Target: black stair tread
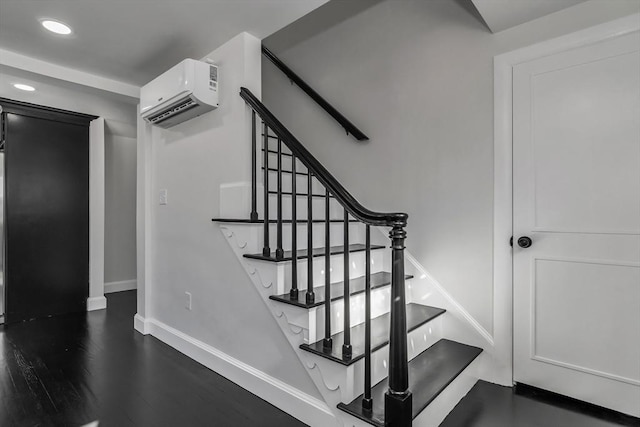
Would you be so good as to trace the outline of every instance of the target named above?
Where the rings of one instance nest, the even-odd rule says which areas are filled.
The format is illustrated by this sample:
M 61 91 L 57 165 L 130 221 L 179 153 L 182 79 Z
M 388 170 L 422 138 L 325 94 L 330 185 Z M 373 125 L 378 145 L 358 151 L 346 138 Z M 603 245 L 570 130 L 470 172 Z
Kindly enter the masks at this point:
M 300 348 L 342 364 L 348 366 L 364 357 L 364 338 L 365 324 L 361 323 L 351 328 L 352 357 L 347 359 L 342 357 L 342 346 L 344 342 L 344 333 L 342 332 L 332 335 L 332 349 L 324 349 L 322 340 L 311 344 L 302 344 Z M 412 303 L 406 305 L 407 327 L 408 333 L 444 313 L 444 309 Z M 390 314 L 386 313 L 371 320 L 371 344 L 372 352 L 381 348 L 389 343 Z
M 225 218 L 212 218 L 212 222 L 233 223 L 264 224 L 264 219 L 251 220 L 251 219 Z M 344 222 L 344 219 L 330 219 L 329 222 L 334 223 L 340 223 Z M 307 223 L 310 222 L 306 219 L 297 219 L 295 223 Z M 323 223 L 326 221 L 323 219 L 314 219 L 311 223 Z M 283 219 L 282 222 L 286 224 L 292 223 L 292 219 Z M 269 222 L 271 224 L 276 224 L 278 219 L 270 219 Z M 354 219 L 350 219 L 349 222 L 352 223 L 358 223 L 361 221 Z
M 271 251 L 271 256 L 265 256 L 261 253 L 257 254 L 244 254 L 243 257 L 274 262 L 292 261 L 292 251 L 285 251 L 282 259 L 276 259 L 274 250 Z M 360 252 L 365 250 L 366 248 L 364 244 L 351 244 L 348 248 L 348 252 Z M 330 255 L 344 254 L 344 246 L 334 246 L 330 247 Z M 325 255 L 325 248 L 323 247 L 312 249 L 312 257 L 319 257 Z M 297 257 L 299 260 L 308 258 L 307 251 L 306 249 L 301 249 L 297 251 Z M 378 245 L 371 245 L 371 250 L 384 249 L 386 246 Z
M 281 295 L 271 295 L 269 298 L 273 300 L 289 304 L 303 308 L 311 308 L 323 305 L 325 301 L 325 286 L 314 287 L 315 300 L 313 304 L 306 304 L 306 289 L 299 290 L 297 299 L 292 299 L 289 293 Z M 391 274 L 388 272 L 379 272 L 371 275 L 371 289 L 375 289 L 390 285 L 391 281 Z M 350 291 L 350 295 L 356 295 L 365 292 L 365 276 L 349 279 Z M 344 282 L 337 282 L 330 285 L 331 291 L 331 301 L 341 300 L 344 295 Z M 414 277 L 411 275 L 405 275 L 405 281 Z
M 483 350 L 480 348 L 474 347 L 445 339 L 441 339 L 409 362 L 409 389 L 413 396 L 412 405 L 414 418 L 436 398 Z M 363 411 L 361 404 L 363 396 L 362 394 L 349 404 L 339 403 L 338 408 L 376 426 L 384 427 L 384 395 L 388 388 L 388 377 L 372 387 L 373 408 L 371 412 Z

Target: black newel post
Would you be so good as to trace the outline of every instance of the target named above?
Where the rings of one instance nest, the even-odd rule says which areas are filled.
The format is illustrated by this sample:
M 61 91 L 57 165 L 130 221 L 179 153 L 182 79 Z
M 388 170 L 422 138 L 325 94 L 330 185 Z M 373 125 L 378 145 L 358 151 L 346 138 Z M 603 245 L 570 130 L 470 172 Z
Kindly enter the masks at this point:
M 408 365 L 405 290 L 404 257 L 404 242 L 407 234 L 402 225 L 395 225 L 390 233 L 392 254 L 392 275 L 391 294 L 389 368 L 389 388 L 385 395 L 385 418 L 389 427 L 410 427 L 412 422 L 412 396 L 408 388 Z

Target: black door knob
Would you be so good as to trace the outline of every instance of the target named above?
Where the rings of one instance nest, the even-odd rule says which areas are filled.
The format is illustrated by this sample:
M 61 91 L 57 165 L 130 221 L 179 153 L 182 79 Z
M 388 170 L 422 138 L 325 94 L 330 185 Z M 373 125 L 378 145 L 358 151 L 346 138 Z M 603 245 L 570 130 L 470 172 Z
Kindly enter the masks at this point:
M 532 244 L 532 239 L 526 236 L 523 236 L 519 238 L 517 242 L 520 247 L 523 248 L 529 248 Z

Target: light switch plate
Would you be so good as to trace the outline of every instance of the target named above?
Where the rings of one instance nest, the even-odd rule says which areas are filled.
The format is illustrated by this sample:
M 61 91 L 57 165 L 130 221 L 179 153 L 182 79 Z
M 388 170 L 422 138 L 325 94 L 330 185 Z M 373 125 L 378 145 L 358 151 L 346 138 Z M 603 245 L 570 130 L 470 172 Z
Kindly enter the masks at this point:
M 162 189 L 159 193 L 159 204 L 162 205 L 166 205 L 168 204 L 167 197 L 167 191 L 166 189 Z

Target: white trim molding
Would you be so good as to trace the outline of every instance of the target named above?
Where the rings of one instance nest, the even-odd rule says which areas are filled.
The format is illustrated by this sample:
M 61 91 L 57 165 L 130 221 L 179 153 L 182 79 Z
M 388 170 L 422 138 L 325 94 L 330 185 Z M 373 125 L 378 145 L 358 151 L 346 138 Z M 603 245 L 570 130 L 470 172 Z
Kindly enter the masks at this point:
M 104 270 L 105 202 L 105 119 L 101 117 L 90 122 L 89 136 L 89 299 L 87 305 L 88 310 L 106 309 L 106 300 L 104 296 Z
M 152 251 L 154 247 L 152 237 L 152 223 L 153 219 L 152 212 L 152 184 L 154 151 L 151 136 L 152 130 L 151 125 L 147 123 L 138 115 L 137 120 L 137 142 L 136 195 L 136 214 L 137 270 L 136 274 L 137 286 L 137 311 L 142 318 L 151 317 L 152 273 Z
M 10 51 L 4 49 L 0 49 L 0 64 L 10 67 L 57 79 L 122 95 L 135 99 L 139 99 L 140 88 L 134 85 L 100 76 L 67 67 L 58 65 Z
M 626 17 L 550 40 L 499 55 L 494 57 L 494 244 L 493 258 L 494 262 L 494 339 L 496 355 L 504 369 L 500 382 L 506 385 L 511 385 L 513 381 L 512 367 L 513 363 L 512 353 L 513 347 L 513 305 L 512 301 L 513 289 L 512 251 L 509 242 L 513 232 L 512 142 L 512 91 L 513 67 L 518 64 L 564 51 L 596 43 L 640 30 L 640 14 L 633 14 Z
M 144 334 L 149 334 L 210 369 L 305 423 L 309 425 L 328 426 L 337 425 L 336 419 L 325 402 L 303 392 L 282 381 L 267 374 L 209 345 L 167 325 L 155 319 L 145 319 L 136 314 L 134 321 L 136 330 Z
M 137 289 L 137 281 L 134 279 L 130 280 L 120 281 L 108 282 L 104 283 L 104 292 L 105 294 L 123 291 L 133 290 Z
M 87 311 L 94 311 L 99 310 L 106 309 L 107 305 L 107 302 L 106 297 L 102 296 L 98 296 L 100 297 L 91 297 L 87 299 Z
M 134 317 L 134 329 L 143 335 L 148 335 L 149 333 L 149 325 L 144 317 L 137 313 Z

